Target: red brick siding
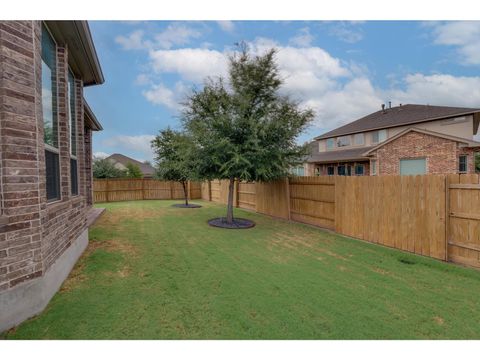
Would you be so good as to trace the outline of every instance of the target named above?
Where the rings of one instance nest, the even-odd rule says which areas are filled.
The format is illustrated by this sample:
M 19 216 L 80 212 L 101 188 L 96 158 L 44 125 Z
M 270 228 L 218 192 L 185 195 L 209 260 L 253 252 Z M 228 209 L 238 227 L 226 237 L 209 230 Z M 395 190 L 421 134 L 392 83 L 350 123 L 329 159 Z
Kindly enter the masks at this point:
M 58 47 L 57 71 L 60 166 L 61 170 L 61 200 L 47 205 L 41 93 L 41 21 L 0 21 L 0 192 L 3 218 L 7 220 L 5 225 L 0 220 L 0 291 L 13 287 L 22 282 L 42 275 L 65 251 L 86 227 L 87 197 L 88 192 L 85 157 L 91 155 L 91 140 L 86 141 L 84 133 L 82 85 L 82 80 L 76 81 L 77 105 L 77 151 L 79 175 L 79 196 L 70 196 L 70 163 L 67 79 L 68 48 Z
M 37 51 L 36 40 L 38 24 L 31 22 L 11 22 L 1 21 L 0 26 L 0 158 L 2 193 L 2 212 L 7 223 L 0 227 L 0 290 L 4 290 L 19 283 L 42 275 L 43 267 L 41 249 L 40 202 L 39 184 L 40 178 L 38 163 L 40 159 L 37 139 L 36 104 L 36 65 L 34 56 Z
M 422 133 L 412 131 L 386 144 L 372 153 L 373 157 L 377 159 L 377 175 L 395 175 L 400 173 L 400 159 L 405 159 L 426 158 L 427 174 L 437 174 L 458 173 L 458 155 L 463 151 L 469 151 L 460 149 L 458 142 Z M 473 156 L 469 155 L 469 172 L 474 172 L 473 161 Z

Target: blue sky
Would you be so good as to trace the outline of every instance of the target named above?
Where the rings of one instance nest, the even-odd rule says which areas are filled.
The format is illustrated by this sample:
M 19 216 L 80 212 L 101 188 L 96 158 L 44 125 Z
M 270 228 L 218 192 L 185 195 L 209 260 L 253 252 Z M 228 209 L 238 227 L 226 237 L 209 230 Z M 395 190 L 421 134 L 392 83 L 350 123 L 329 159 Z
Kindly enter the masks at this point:
M 232 49 L 235 42 L 246 41 L 254 53 L 261 53 L 272 46 L 278 49 L 277 59 L 282 76 L 285 80 L 283 91 L 299 101 L 302 106 L 313 108 L 316 113 L 314 124 L 299 138 L 300 143 L 329 130 L 379 109 L 382 103 L 425 103 L 437 105 L 480 107 L 480 22 L 434 22 L 400 21 L 337 22 L 275 21 L 206 22 L 194 21 L 177 22 L 159 21 L 133 22 L 107 21 L 91 21 L 90 26 L 106 81 L 104 85 L 85 88 L 85 96 L 104 127 L 104 131 L 94 134 L 94 152 L 98 155 L 120 153 L 142 160 L 152 160 L 149 142 L 158 131 L 168 126 L 179 128 L 179 103 L 193 85 L 200 86 L 206 76 L 224 75 L 226 71 L 226 56 Z

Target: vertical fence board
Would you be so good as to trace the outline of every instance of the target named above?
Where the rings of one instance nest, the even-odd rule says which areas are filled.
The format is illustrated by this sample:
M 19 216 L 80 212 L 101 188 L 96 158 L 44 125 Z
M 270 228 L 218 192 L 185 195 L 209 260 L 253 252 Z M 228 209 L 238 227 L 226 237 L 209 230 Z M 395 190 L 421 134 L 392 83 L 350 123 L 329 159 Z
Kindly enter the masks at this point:
M 285 219 L 289 218 L 287 202 L 290 200 L 286 198 L 286 182 L 282 180 L 265 183 L 256 182 L 256 211 L 268 215 Z

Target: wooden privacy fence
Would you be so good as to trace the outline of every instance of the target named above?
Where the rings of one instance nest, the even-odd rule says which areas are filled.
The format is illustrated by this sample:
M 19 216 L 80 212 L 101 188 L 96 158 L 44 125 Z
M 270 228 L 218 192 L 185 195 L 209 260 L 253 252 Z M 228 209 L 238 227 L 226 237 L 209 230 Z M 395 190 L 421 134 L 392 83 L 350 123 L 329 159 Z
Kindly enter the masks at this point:
M 236 207 L 255 211 L 259 213 L 327 228 L 344 235 L 422 255 L 472 266 L 480 267 L 480 188 L 478 175 L 425 175 L 421 176 L 380 176 L 350 177 L 338 176 L 296 177 L 268 183 L 235 183 L 234 202 Z M 201 183 L 202 199 L 226 204 L 228 195 L 228 181 L 216 181 Z
M 184 193 L 182 185 L 178 182 L 154 180 L 155 179 L 95 179 L 93 183 L 94 193 L 94 200 L 96 203 L 101 202 L 110 202 L 132 200 L 143 200 L 180 199 L 184 199 Z M 189 199 L 197 199 L 201 198 L 202 194 L 201 184 L 198 182 L 188 182 L 188 193 Z

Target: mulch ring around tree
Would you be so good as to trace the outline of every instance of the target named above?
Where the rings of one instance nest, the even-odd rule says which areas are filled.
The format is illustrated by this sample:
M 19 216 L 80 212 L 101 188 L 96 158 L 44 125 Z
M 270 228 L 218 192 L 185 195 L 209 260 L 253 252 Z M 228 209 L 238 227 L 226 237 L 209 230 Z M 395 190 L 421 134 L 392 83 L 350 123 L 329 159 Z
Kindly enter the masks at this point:
M 231 223 L 227 223 L 226 218 L 222 217 L 220 218 L 216 218 L 208 220 L 208 223 L 210 226 L 223 228 L 230 229 L 244 229 L 251 228 L 255 226 L 255 222 L 254 221 L 242 218 L 234 218 L 233 222 Z
M 181 208 L 201 208 L 202 206 L 198 204 L 189 204 L 187 205 L 183 203 L 184 204 L 173 204 L 172 207 Z

